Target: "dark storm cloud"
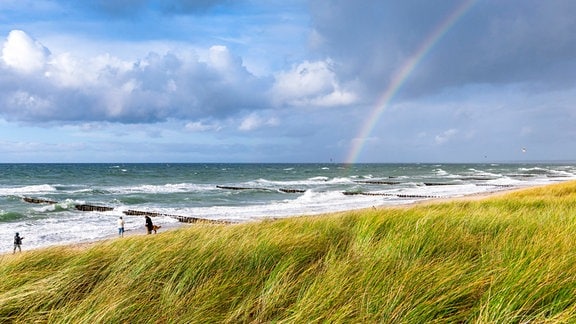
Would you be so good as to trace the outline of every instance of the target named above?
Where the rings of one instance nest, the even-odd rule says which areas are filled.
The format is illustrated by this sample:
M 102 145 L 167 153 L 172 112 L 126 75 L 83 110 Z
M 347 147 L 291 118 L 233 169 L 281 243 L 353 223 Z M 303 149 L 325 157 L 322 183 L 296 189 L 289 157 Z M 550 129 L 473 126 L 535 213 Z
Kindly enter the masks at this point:
M 430 50 L 411 75 L 404 87 L 406 93 L 423 94 L 439 91 L 444 88 L 479 83 L 508 83 L 527 82 L 556 86 L 575 81 L 569 76 L 576 67 L 576 36 L 576 20 L 572 18 L 576 9 L 576 1 L 510 1 L 491 0 L 476 2 Z M 376 1 L 365 4 L 341 0 L 328 2 L 312 2 L 314 27 L 318 35 L 317 45 L 319 50 L 341 63 L 339 74 L 351 78 L 359 77 L 370 91 L 381 91 L 393 75 L 432 33 L 464 1 Z

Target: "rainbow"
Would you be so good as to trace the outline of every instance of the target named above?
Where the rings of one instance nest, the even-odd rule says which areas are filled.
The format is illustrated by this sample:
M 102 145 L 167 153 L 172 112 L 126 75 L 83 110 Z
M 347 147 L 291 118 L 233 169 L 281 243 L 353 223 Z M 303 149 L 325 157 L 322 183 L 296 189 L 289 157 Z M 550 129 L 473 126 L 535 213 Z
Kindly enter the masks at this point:
M 432 31 L 424 40 L 414 53 L 413 55 L 408 58 L 401 68 L 396 71 L 392 78 L 390 83 L 376 103 L 373 109 L 355 138 L 353 139 L 351 148 L 345 160 L 347 164 L 352 164 L 356 162 L 361 152 L 367 138 L 373 130 L 387 106 L 418 64 L 433 47 L 466 12 L 468 12 L 473 5 L 477 0 L 464 0 L 436 27 Z

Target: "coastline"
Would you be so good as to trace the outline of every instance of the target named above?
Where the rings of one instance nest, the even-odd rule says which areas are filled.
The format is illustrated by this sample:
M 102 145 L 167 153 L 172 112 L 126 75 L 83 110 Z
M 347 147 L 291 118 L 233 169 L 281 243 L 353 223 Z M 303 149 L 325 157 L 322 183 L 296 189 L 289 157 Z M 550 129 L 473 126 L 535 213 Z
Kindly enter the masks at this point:
M 189 223 L 171 223 L 163 224 L 158 233 L 147 234 L 144 224 L 142 221 L 142 228 L 134 230 L 132 229 L 125 230 L 124 237 L 119 237 L 117 233 L 117 227 L 115 232 L 105 237 L 97 239 L 73 243 L 66 243 L 49 245 L 31 248 L 27 249 L 24 242 L 22 246 L 22 253 L 58 247 L 71 249 L 72 250 L 83 250 L 100 243 L 109 242 L 115 240 L 120 240 L 131 237 L 153 235 L 158 235 L 162 233 L 171 231 L 193 225 Z M 14 254 L 10 251 L 7 251 L 0 253 L 0 257 L 13 256 L 17 256 L 19 253 Z
M 407 206 L 434 201 L 438 198 L 461 199 L 476 199 L 478 193 L 496 194 L 519 188 L 524 188 L 576 179 L 576 165 L 530 164 L 495 165 L 491 164 L 361 164 L 350 166 L 314 164 L 188 164 L 171 165 L 157 164 L 111 165 L 7 165 L 4 170 L 12 175 L 0 190 L 0 221 L 3 225 L 0 229 L 0 251 L 12 252 L 14 232 L 18 232 L 26 238 L 23 247 L 30 249 L 103 240 L 116 237 L 116 218 L 126 216 L 126 234 L 139 233 L 144 223 L 143 213 L 150 214 L 157 226 L 172 223 L 179 228 L 179 217 L 238 223 L 330 214 L 365 209 Z
M 496 191 L 475 193 L 467 195 L 445 198 L 432 198 L 427 200 L 423 200 L 411 203 L 404 207 L 412 206 L 430 203 L 436 203 L 458 201 L 474 201 L 502 196 L 515 192 L 553 185 L 555 184 L 553 183 L 549 184 L 540 185 L 532 186 L 501 189 Z
M 266 220 L 272 220 L 301 217 L 312 217 L 320 215 L 326 215 L 339 214 L 357 210 L 359 211 L 373 209 L 392 209 L 396 208 L 403 209 L 407 209 L 418 206 L 441 203 L 447 203 L 455 201 L 475 201 L 503 196 L 511 193 L 534 188 L 548 186 L 554 184 L 543 184 L 545 185 L 523 187 L 521 188 L 508 188 L 495 191 L 477 193 L 453 197 L 443 198 L 433 198 L 393 205 L 376 205 L 369 208 L 353 209 L 335 212 L 316 214 L 318 215 L 295 215 L 287 217 L 277 218 L 271 218 Z M 61 247 L 73 250 L 85 250 L 93 246 L 98 244 L 131 237 L 153 235 L 161 235 L 166 232 L 169 232 L 189 226 L 194 226 L 194 224 L 181 222 L 175 223 L 162 224 L 161 228 L 157 234 L 147 234 L 144 225 L 143 221 L 141 230 L 135 229 L 124 231 L 124 237 L 119 237 L 117 232 L 105 237 L 88 241 L 73 243 L 68 243 L 51 245 L 26 249 L 24 242 L 22 253 L 56 247 Z M 0 253 L 2 257 L 19 255 L 11 252 Z

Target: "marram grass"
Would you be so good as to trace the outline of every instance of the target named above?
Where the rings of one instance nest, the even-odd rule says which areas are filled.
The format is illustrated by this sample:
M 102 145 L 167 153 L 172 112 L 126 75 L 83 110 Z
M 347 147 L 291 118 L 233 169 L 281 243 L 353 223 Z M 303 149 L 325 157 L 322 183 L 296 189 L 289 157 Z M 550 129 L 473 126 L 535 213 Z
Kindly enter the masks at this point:
M 199 225 L 153 235 L 143 235 L 105 241 L 80 249 L 72 247 L 55 247 L 0 256 L 0 322 L 27 323 L 407 323 L 526 323 L 576 323 L 576 181 L 514 192 L 481 200 L 458 200 L 417 205 L 407 208 L 391 208 L 354 211 L 315 217 L 303 217 L 238 225 Z

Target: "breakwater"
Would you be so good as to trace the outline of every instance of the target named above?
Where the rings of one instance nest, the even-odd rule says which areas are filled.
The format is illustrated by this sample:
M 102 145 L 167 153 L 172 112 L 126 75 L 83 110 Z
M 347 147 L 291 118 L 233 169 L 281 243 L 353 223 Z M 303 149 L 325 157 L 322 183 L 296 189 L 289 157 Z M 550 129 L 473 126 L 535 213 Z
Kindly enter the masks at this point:
M 195 217 L 191 216 L 175 215 L 153 212 L 148 211 L 130 210 L 123 210 L 122 213 L 129 216 L 143 216 L 156 217 L 163 216 L 170 217 L 176 219 L 180 222 L 187 223 L 206 223 L 227 224 L 232 222 L 220 220 L 213 220 Z M 75 209 L 80 211 L 99 212 L 106 212 L 115 210 L 114 207 L 92 205 L 90 204 L 75 204 L 74 207 Z M 57 202 L 55 201 L 38 198 L 24 197 L 22 199 L 24 202 L 38 204 L 57 204 Z

